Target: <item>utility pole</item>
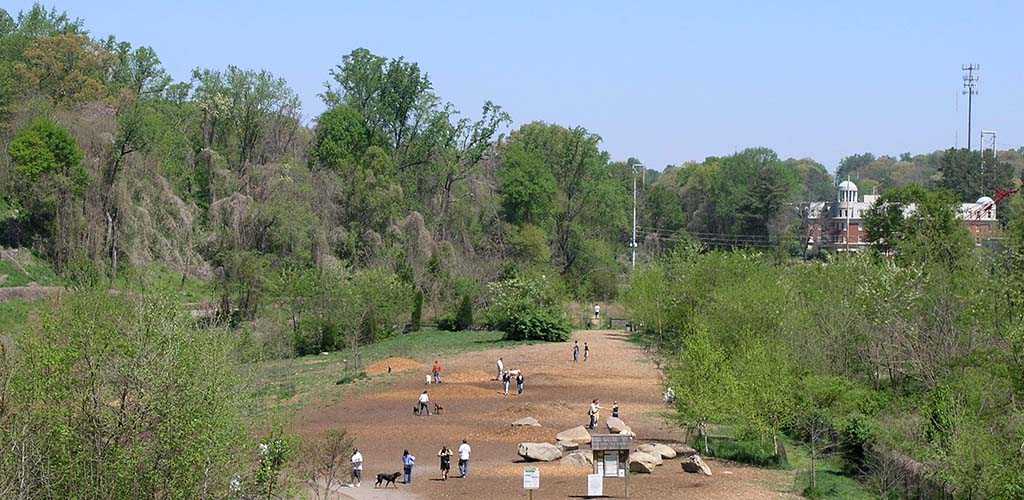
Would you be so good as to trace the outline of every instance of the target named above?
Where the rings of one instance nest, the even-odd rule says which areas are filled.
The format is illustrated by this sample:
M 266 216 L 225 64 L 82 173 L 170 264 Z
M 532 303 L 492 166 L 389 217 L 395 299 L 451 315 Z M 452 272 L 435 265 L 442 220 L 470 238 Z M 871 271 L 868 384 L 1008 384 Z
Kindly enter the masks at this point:
M 981 69 L 979 64 L 964 64 L 961 69 L 967 73 L 963 77 L 963 84 L 964 90 L 961 92 L 965 95 L 968 95 L 968 119 L 967 142 L 967 149 L 971 151 L 971 127 L 972 99 L 973 95 L 977 95 L 976 84 L 978 77 L 973 73 Z
M 637 222 L 637 180 L 638 168 L 644 169 L 645 174 L 645 168 L 643 164 L 637 163 L 632 166 L 633 174 L 633 202 L 632 225 L 632 231 L 631 248 L 632 252 L 631 261 L 631 268 L 635 270 L 636 252 L 637 242 L 636 244 Z

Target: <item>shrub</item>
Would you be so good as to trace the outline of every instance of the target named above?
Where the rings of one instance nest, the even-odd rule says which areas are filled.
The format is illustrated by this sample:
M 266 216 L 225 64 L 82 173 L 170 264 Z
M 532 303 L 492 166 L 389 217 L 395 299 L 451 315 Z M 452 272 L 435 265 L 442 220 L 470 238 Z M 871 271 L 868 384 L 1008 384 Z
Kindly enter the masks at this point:
M 560 304 L 560 297 L 557 284 L 543 276 L 539 279 L 535 278 L 514 277 L 490 284 L 491 303 L 485 315 L 485 324 L 490 328 L 504 331 L 507 340 L 531 340 L 562 341 L 568 339 L 570 330 L 566 315 Z
M 231 330 L 201 329 L 174 303 L 132 293 L 115 295 L 103 290 L 67 293 L 53 302 L 34 326 L 18 336 L 18 357 L 5 380 L 4 411 L 0 411 L 0 488 L 7 478 L 15 478 L 23 498 L 190 498 L 227 496 L 230 476 L 245 472 L 244 450 L 250 449 L 248 415 L 253 401 L 245 373 L 242 339 Z M 9 450 L 31 450 L 31 461 L 15 461 Z
M 424 299 L 423 293 L 421 289 L 417 289 L 414 295 L 413 308 L 410 322 L 408 326 L 407 330 L 412 332 L 417 331 L 421 328 L 422 316 L 422 311 Z
M 538 340 L 555 342 L 568 340 L 570 333 L 570 328 L 564 317 L 559 317 L 546 310 L 540 309 L 528 309 L 509 316 L 501 327 L 505 332 L 505 340 Z

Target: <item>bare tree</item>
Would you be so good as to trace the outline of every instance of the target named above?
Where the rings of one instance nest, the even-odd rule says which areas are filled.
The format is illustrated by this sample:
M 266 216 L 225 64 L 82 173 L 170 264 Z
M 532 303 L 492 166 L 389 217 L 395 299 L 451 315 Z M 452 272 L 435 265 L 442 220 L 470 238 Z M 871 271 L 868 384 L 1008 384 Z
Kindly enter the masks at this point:
M 302 445 L 302 453 L 297 466 L 300 476 L 313 492 L 314 497 L 318 500 L 327 500 L 332 495 L 332 489 L 341 486 L 343 476 L 351 471 L 351 465 L 348 459 L 352 451 L 353 441 L 344 430 L 329 430 L 325 436 L 307 438 Z

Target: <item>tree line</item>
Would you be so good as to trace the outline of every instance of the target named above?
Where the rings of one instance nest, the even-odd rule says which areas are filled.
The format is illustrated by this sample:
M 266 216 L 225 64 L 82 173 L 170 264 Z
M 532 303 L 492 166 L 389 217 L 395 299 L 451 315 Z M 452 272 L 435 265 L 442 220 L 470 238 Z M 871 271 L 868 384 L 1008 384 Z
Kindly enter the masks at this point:
M 979 252 L 956 213 L 960 201 L 952 192 L 912 186 L 890 191 L 866 217 L 873 247 L 867 256 L 829 258 L 825 262 L 781 261 L 766 253 L 712 251 L 694 241 L 635 271 L 623 296 L 633 318 L 666 355 L 668 382 L 680 395 L 676 405 L 681 421 L 704 437 L 706 447 L 710 425 L 732 429 L 740 440 L 749 440 L 759 456 L 782 460 L 778 436 L 785 434 L 807 447 L 813 464 L 807 495 L 823 495 L 815 486 L 815 465 L 826 457 L 840 455 L 849 474 L 861 478 L 881 497 L 911 495 L 906 470 L 893 470 L 877 455 L 880 449 L 894 450 L 924 465 L 925 477 L 950 485 L 957 498 L 1018 498 L 1024 491 L 1020 476 L 1024 385 L 1019 281 L 1024 273 L 1024 224 L 1018 219 L 1010 223 L 1003 252 Z M 904 211 L 905 203 L 916 203 L 917 211 Z

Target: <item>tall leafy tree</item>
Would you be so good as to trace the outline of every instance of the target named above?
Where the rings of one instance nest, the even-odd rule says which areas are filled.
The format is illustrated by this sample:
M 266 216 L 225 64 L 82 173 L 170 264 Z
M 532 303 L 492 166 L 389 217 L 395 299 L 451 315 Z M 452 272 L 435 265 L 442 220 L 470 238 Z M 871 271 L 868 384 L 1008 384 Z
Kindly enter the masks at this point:
M 387 139 L 388 150 L 400 170 L 428 163 L 435 139 L 428 130 L 438 111 L 439 100 L 433 92 L 428 76 L 421 71 L 417 63 L 408 62 L 401 58 L 388 60 L 383 57 L 375 55 L 365 48 L 359 48 L 344 56 L 342 63 L 329 71 L 334 83 L 325 83 L 325 91 L 321 96 L 328 108 L 344 105 L 350 106 L 362 115 L 369 129 L 382 132 Z
M 43 233 L 55 237 L 54 259 L 58 268 L 63 268 L 68 261 L 71 250 L 70 231 L 72 214 L 71 209 L 73 198 L 84 190 L 88 182 L 88 176 L 82 164 L 83 155 L 75 140 L 67 130 L 46 119 L 37 119 L 21 129 L 9 145 L 8 152 L 17 172 L 21 175 L 25 188 L 19 199 L 27 208 L 31 226 Z
M 937 183 L 938 187 L 952 191 L 963 201 L 973 201 L 983 196 L 992 196 L 996 188 L 1007 189 L 1012 185 L 1013 167 L 1005 161 L 1000 161 L 990 153 L 963 149 L 951 149 L 942 154 L 939 165 L 941 177 Z

